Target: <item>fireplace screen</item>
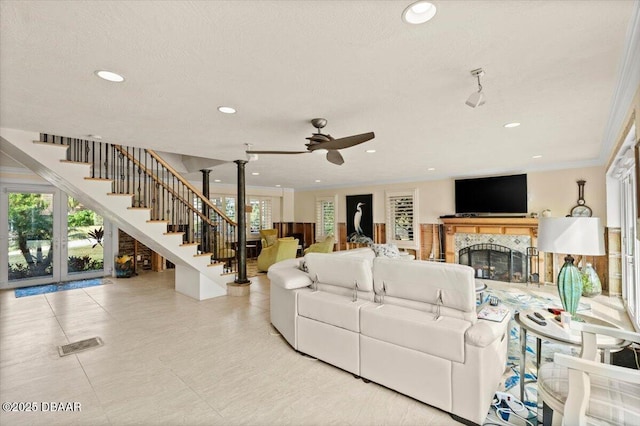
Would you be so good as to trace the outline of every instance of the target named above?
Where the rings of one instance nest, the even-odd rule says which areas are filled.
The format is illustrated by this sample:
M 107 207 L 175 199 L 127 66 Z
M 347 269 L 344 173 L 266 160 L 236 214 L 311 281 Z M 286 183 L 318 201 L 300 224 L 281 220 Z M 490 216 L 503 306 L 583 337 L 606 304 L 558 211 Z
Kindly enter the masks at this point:
M 509 248 L 504 246 L 493 244 L 476 244 L 459 250 L 459 263 L 470 266 L 474 269 L 476 277 L 485 279 L 509 282 L 527 283 L 528 274 L 528 260 L 526 254 Z

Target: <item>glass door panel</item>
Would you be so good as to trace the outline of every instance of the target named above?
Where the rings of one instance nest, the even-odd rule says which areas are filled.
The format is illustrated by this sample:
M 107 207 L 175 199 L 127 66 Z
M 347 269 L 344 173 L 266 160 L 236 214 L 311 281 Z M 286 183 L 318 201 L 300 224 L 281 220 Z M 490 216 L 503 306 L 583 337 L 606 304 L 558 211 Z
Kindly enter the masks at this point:
M 86 207 L 72 197 L 68 197 L 66 244 L 67 252 L 66 261 L 68 274 L 78 274 L 102 271 L 104 267 L 104 241 L 105 231 L 103 217 Z
M 50 280 L 54 277 L 56 237 L 54 233 L 54 194 L 47 192 L 8 192 L 8 239 L 8 280 L 11 286 L 18 286 L 20 281 L 38 282 Z

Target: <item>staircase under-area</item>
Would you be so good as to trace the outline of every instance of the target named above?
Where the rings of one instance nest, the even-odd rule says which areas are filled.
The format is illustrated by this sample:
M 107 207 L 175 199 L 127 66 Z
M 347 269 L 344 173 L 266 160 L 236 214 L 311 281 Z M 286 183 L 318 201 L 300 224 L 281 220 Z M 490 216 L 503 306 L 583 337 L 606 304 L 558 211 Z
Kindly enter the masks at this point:
M 46 135 L 0 127 L 0 151 L 16 160 L 82 203 L 107 218 L 124 231 L 175 264 L 175 290 L 198 300 L 227 295 L 227 283 L 233 282 L 236 233 L 237 225 L 219 210 L 195 188 L 152 151 L 105 143 Z

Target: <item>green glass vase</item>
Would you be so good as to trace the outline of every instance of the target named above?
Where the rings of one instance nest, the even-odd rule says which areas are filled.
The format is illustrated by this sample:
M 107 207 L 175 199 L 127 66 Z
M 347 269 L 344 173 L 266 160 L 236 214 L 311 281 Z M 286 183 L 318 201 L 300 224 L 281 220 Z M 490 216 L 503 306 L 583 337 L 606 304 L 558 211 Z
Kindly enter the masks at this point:
M 580 271 L 573 263 L 574 259 L 570 256 L 567 256 L 558 276 L 558 289 L 559 295 L 564 311 L 569 312 L 574 318 L 576 313 L 582 293 L 583 286 L 582 279 L 582 275 Z
M 593 267 L 591 263 L 587 263 L 583 271 L 582 270 L 583 278 L 583 285 L 582 296 L 593 297 L 602 294 L 602 287 L 601 282 L 597 273 Z

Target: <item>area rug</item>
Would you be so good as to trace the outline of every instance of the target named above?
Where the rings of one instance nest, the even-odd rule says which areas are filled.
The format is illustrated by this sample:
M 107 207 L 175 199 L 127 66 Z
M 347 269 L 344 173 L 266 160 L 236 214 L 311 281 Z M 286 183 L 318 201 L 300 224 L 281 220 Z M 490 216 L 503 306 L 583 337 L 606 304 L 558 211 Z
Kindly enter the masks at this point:
M 529 410 L 528 421 L 536 425 L 537 393 L 537 368 L 535 364 L 536 356 L 536 337 L 528 333 L 526 346 L 525 387 L 525 394 L 523 399 L 520 394 L 520 365 L 521 359 L 520 328 L 514 319 L 516 313 L 531 309 L 545 309 L 551 307 L 562 308 L 558 296 L 548 295 L 541 296 L 516 288 L 505 290 L 488 288 L 485 292 L 483 303 L 488 301 L 489 296 L 495 296 L 512 311 L 509 328 L 509 339 L 506 372 L 503 378 L 504 384 L 504 391 L 510 393 L 522 401 Z M 542 339 L 541 363 L 552 362 L 554 352 L 576 355 L 580 349 L 574 347 Z M 509 419 L 501 419 L 503 424 L 520 424 L 528 424 L 527 422 L 514 416 Z M 590 303 L 582 301 L 579 306 L 578 311 L 586 311 L 591 309 Z M 497 420 L 494 407 L 486 422 L 490 423 Z
M 81 280 L 55 284 L 42 285 L 20 288 L 15 290 L 15 297 L 17 298 L 50 293 L 95 286 L 112 283 L 111 281 L 100 278 L 95 279 Z

